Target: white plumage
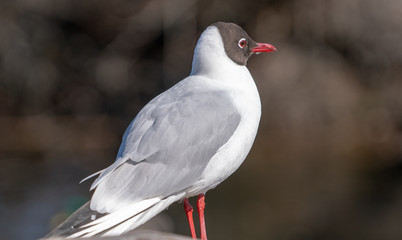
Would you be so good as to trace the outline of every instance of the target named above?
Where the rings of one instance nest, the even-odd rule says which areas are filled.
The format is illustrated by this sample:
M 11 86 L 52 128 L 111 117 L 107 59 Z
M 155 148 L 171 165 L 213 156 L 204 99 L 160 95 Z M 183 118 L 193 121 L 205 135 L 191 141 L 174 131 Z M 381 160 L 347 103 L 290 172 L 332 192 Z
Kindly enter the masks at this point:
M 272 45 L 255 43 L 241 28 L 234 24 L 217 23 L 205 29 L 195 47 L 191 75 L 150 101 L 138 114 L 128 127 L 125 133 L 115 162 L 109 167 L 90 176 L 100 174 L 90 188 L 95 190 L 89 206 L 85 206 L 72 217 L 79 220 L 72 219 L 74 231 L 68 237 L 89 237 L 100 234 L 105 236 L 118 235 L 133 229 L 144 223 L 176 201 L 204 193 L 218 185 L 235 171 L 242 163 L 250 150 L 256 135 L 261 113 L 260 98 L 254 81 L 245 65 L 248 58 L 255 52 L 276 50 Z M 88 214 L 94 213 L 99 218 L 89 220 Z M 237 37 L 243 42 L 237 43 Z M 246 39 L 251 42 L 245 44 Z M 201 236 L 206 239 L 205 233 Z M 59 233 L 66 231 L 60 229 Z
M 225 104 L 214 106 L 216 112 L 223 111 L 228 115 L 238 118 L 237 125 L 231 128 L 232 132 L 227 132 L 228 140 L 209 158 L 191 159 L 198 162 L 202 171 L 197 172 L 190 166 L 181 169 L 187 173 L 174 172 L 164 178 L 166 182 L 144 181 L 144 188 L 148 189 L 153 188 L 153 184 L 160 186 L 171 181 L 170 177 L 182 177 L 182 186 L 170 186 L 170 195 L 151 196 L 141 196 L 145 199 L 135 199 L 134 196 L 141 195 L 138 189 L 129 184 L 131 178 L 143 173 L 136 172 L 138 165 L 126 163 L 127 161 L 140 162 L 146 159 L 166 145 L 171 140 L 161 141 L 159 134 L 157 139 L 148 139 L 160 142 L 161 146 L 145 147 L 141 148 L 141 142 L 154 123 L 152 117 L 146 121 L 134 131 L 133 126 L 135 121 L 139 121 L 138 115 L 128 127 L 123 139 L 116 162 L 104 170 L 90 188 L 96 188 L 89 207 L 97 212 L 110 213 L 89 226 L 71 237 L 89 237 L 109 229 L 105 235 L 118 235 L 133 229 L 153 217 L 172 203 L 182 199 L 204 193 L 210 189 L 215 187 L 233 173 L 243 162 L 251 147 L 257 131 L 261 112 L 261 107 L 258 92 L 253 79 L 246 67 L 236 64 L 226 55 L 221 37 L 218 30 L 215 26 L 211 26 L 203 33 L 198 42 L 195 50 L 191 75 L 160 95 L 150 102 L 149 108 L 158 107 L 152 105 L 160 99 L 176 99 L 181 92 L 189 92 L 194 93 L 190 98 L 200 98 L 205 97 L 198 92 L 206 92 L 214 98 L 201 99 L 199 106 L 194 106 L 193 111 L 199 111 L 201 116 L 208 113 L 209 109 L 203 110 L 204 100 L 222 100 Z M 166 156 L 159 167 L 152 169 L 156 163 L 150 163 L 147 169 L 157 175 L 163 167 L 171 171 L 170 165 L 188 166 L 177 161 L 188 161 L 188 159 L 177 159 L 176 155 L 170 156 Z M 197 137 L 202 138 L 216 134 L 213 132 L 198 132 Z M 197 122 L 192 122 L 188 131 L 198 131 Z M 176 154 L 193 150 L 194 149 L 177 147 Z M 122 226 L 112 227 L 136 215 Z M 152 203 L 142 215 L 135 216 L 143 211 L 147 203 Z M 185 124 L 179 120 L 172 123 L 178 125 Z M 217 130 L 225 126 L 216 126 Z M 222 119 L 214 119 L 217 123 Z M 147 106 L 141 111 L 148 110 Z M 225 120 L 222 124 L 229 124 Z M 181 121 L 186 121 L 185 116 Z M 155 144 L 154 141 L 147 144 Z M 111 185 L 109 181 L 114 181 Z M 208 124 L 217 124 L 212 122 Z

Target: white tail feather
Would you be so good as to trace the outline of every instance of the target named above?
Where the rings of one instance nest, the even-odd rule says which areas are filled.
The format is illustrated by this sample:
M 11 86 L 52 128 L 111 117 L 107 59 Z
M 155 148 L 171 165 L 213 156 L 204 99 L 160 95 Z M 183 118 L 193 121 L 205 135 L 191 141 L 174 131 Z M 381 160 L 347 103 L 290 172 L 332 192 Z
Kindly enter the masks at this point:
M 83 229 L 67 237 L 69 238 L 86 237 L 90 237 L 111 228 L 116 225 L 127 220 L 128 219 L 133 217 L 146 210 L 156 204 L 162 199 L 158 198 L 150 198 L 152 199 L 147 199 L 136 203 L 129 206 L 108 214 L 79 228 L 84 228 Z
M 166 198 L 160 201 L 156 204 L 150 208 L 143 212 L 117 226 L 103 234 L 102 236 L 113 236 L 120 235 L 124 233 L 134 229 L 143 224 L 150 219 L 165 209 L 170 205 L 175 202 L 178 201 L 184 197 L 184 193 L 183 193 L 179 195 L 174 195 Z

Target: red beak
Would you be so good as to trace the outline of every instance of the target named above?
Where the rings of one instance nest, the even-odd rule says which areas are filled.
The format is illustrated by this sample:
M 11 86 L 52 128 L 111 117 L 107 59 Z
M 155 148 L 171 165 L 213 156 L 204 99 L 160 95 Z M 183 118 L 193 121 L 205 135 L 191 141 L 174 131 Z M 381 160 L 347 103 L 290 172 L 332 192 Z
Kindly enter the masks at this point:
M 252 51 L 253 53 L 266 52 L 270 52 L 277 51 L 277 50 L 273 45 L 265 43 L 257 43 L 257 46 L 253 48 L 252 47 Z

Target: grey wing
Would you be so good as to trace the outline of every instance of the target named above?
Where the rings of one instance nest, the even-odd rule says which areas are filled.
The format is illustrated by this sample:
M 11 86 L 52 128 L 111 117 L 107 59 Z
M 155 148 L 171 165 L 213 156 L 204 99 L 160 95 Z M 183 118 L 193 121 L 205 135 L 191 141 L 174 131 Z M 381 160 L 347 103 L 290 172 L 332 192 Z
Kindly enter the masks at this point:
M 138 162 L 142 161 L 153 152 L 146 152 L 143 155 L 139 149 L 139 145 L 146 133 L 150 131 L 156 120 L 164 117 L 169 109 L 169 105 L 175 104 L 173 97 L 173 94 L 169 94 L 169 90 L 161 94 L 156 97 L 143 108 L 128 126 L 123 136 L 121 144 L 115 162 L 107 168 L 84 179 L 83 181 L 91 177 L 100 173 L 99 177 L 94 182 L 91 187 L 91 191 L 95 188 L 111 173 L 128 160 Z
M 91 208 L 104 212 L 114 211 L 110 206 L 117 209 L 129 203 L 148 198 L 160 196 L 166 196 L 189 187 L 198 180 L 209 161 L 216 153 L 220 147 L 224 145 L 233 134 L 240 122 L 240 115 L 227 94 L 221 91 L 187 91 L 183 92 L 166 92 L 149 103 L 130 125 L 119 151 L 119 157 L 115 164 L 122 158 L 124 163 L 119 163 L 98 185 L 91 202 Z

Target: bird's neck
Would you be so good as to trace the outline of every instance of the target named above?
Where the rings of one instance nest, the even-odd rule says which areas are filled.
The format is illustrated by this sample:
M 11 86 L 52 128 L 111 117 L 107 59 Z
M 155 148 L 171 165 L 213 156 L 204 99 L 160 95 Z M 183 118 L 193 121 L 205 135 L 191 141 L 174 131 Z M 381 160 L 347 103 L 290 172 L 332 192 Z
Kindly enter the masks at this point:
M 190 75 L 198 75 L 207 77 L 215 79 L 221 79 L 236 72 L 243 71 L 248 71 L 246 67 L 237 64 L 227 58 L 223 58 L 219 56 L 213 55 L 208 58 L 198 55 L 193 57 L 193 61 L 191 73 Z
M 248 70 L 244 67 L 232 61 L 227 55 L 224 49 L 223 42 L 218 29 L 214 26 L 212 26 L 206 29 L 200 37 L 195 49 L 193 58 L 191 75 L 199 75 L 206 76 L 212 78 L 219 79 L 232 72 Z

